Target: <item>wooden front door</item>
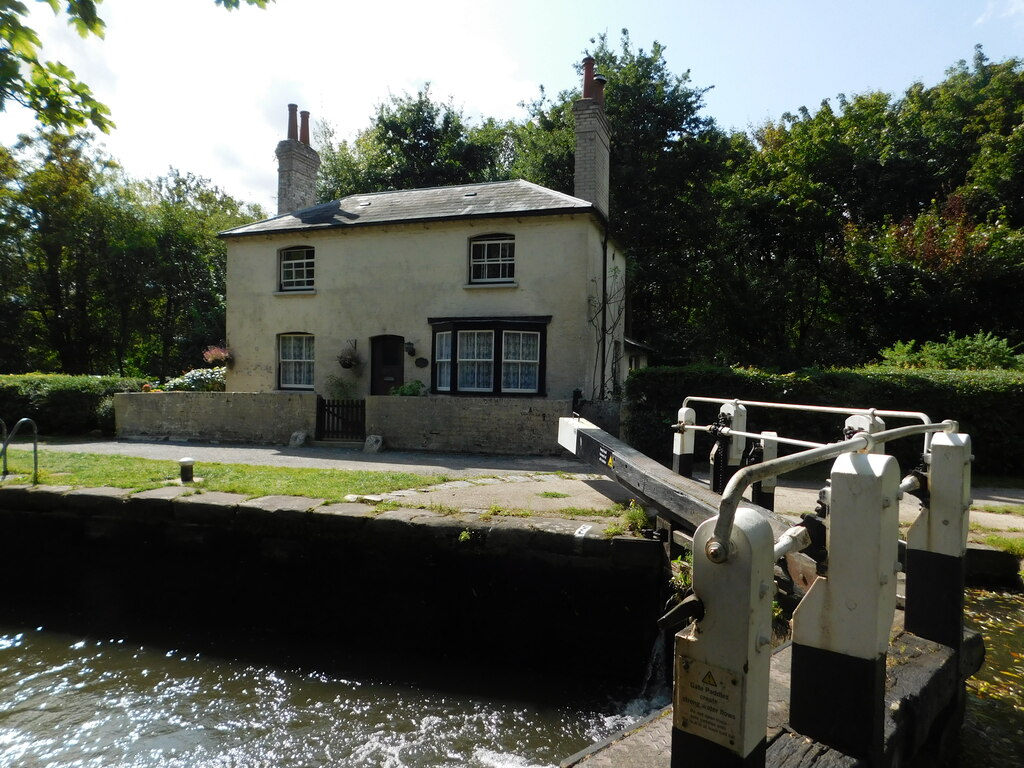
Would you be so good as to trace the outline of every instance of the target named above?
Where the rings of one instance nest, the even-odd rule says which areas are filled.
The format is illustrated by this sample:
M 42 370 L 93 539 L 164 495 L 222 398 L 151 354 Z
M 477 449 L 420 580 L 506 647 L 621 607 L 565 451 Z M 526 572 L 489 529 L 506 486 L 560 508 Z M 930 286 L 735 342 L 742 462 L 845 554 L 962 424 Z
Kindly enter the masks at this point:
M 401 386 L 404 382 L 404 338 L 396 335 L 384 335 L 371 338 L 371 395 L 388 395 L 393 387 Z

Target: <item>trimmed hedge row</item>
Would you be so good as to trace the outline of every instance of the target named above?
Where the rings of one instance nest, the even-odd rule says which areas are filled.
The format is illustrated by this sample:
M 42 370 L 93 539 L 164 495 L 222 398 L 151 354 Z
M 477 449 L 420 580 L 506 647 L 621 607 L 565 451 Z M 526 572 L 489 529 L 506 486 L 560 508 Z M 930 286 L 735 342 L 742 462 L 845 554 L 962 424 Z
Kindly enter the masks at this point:
M 625 390 L 627 405 L 624 421 L 625 437 L 632 446 L 667 465 L 671 464 L 672 426 L 685 396 L 694 396 L 924 412 L 934 421 L 953 419 L 971 436 L 975 456 L 974 471 L 990 475 L 1023 475 L 1020 440 L 1024 437 L 1024 372 L 996 370 L 976 371 L 869 368 L 852 370 L 804 371 L 787 374 L 773 374 L 755 370 L 701 365 L 680 367 L 653 367 L 635 371 L 627 381 Z M 774 430 L 782 435 L 828 443 L 840 439 L 845 416 L 750 408 L 748 412 L 748 431 Z M 922 443 L 915 438 L 894 442 L 886 451 L 896 456 L 905 472 L 917 464 Z M 695 404 L 699 425 L 714 422 L 719 405 Z M 711 438 L 698 435 L 696 460 L 706 460 Z M 912 422 L 889 418 L 887 427 L 901 426 Z M 780 447 L 781 454 L 797 450 Z
M 107 434 L 114 434 L 113 394 L 121 392 L 139 392 L 146 381 L 142 379 L 114 377 L 80 376 L 53 374 L 26 374 L 22 375 L 0 375 L 0 417 L 10 431 L 19 419 L 29 417 L 35 422 L 40 434 L 83 434 L 98 429 Z

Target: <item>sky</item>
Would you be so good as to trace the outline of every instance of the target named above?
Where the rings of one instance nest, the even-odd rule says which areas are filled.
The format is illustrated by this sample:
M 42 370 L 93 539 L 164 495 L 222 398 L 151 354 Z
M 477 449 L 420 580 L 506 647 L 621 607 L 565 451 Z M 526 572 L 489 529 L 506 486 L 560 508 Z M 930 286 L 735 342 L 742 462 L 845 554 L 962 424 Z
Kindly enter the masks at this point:
M 541 84 L 552 94 L 578 85 L 575 67 L 600 32 L 616 42 L 625 27 L 635 47 L 647 50 L 660 41 L 671 72 L 689 72 L 693 87 L 707 88 L 704 113 L 726 129 L 745 130 L 805 106 L 814 111 L 824 99 L 879 90 L 899 96 L 915 81 L 934 86 L 959 59 L 972 60 L 975 43 L 994 61 L 1024 56 L 1024 0 L 597 0 L 379 0 L 279 0 L 265 10 L 246 6 L 230 13 L 209 0 L 104 0 L 98 9 L 107 24 L 105 39 L 80 38 L 40 0 L 29 0 L 31 25 L 41 35 L 44 58 L 65 62 L 111 110 L 117 128 L 100 139 L 106 150 L 135 178 L 157 178 L 172 168 L 202 176 L 235 197 L 276 212 L 276 143 L 286 136 L 288 102 L 310 111 L 313 120 L 331 124 L 338 138 L 351 138 L 368 125 L 377 105 L 392 95 L 414 94 L 428 83 L 435 100 L 450 100 L 472 122 L 483 117 L 525 119 L 522 103 L 537 98 Z M 8 145 L 34 125 L 31 113 L 12 103 L 0 116 L 0 141 Z

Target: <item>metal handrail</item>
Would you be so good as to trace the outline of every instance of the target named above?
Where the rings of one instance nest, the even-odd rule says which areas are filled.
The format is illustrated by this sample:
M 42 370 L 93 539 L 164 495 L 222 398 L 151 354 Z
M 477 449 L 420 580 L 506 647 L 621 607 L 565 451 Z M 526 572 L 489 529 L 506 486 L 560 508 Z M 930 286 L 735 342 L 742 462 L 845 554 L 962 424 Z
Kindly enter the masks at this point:
M 729 546 L 735 513 L 746 489 L 754 483 L 848 453 L 860 451 L 870 451 L 874 445 L 917 434 L 928 434 L 940 431 L 955 433 L 959 428 L 957 421 L 947 420 L 937 424 L 930 423 L 901 427 L 872 434 L 859 432 L 848 440 L 819 447 L 787 456 L 743 467 L 730 479 L 723 493 L 713 534 L 707 542 L 705 550 L 710 561 L 723 564 L 729 557 Z
M 692 425 L 683 423 L 677 426 L 679 431 L 700 431 L 719 434 L 724 437 L 734 436 L 756 439 L 761 439 L 765 441 L 811 448 L 826 445 L 825 443 L 788 438 L 772 434 L 746 432 L 716 425 Z
M 33 468 L 32 485 L 38 484 L 38 431 L 35 422 L 31 419 L 26 417 L 19 420 L 12 429 L 9 435 L 6 435 L 6 424 L 4 428 L 5 435 L 2 448 L 0 451 L 0 458 L 2 458 L 2 475 L 0 475 L 0 479 L 5 478 L 8 474 L 7 456 L 9 444 L 17 434 L 21 426 L 26 423 L 31 425 L 33 433 Z
M 869 417 L 910 419 L 921 420 L 924 425 L 933 423 L 928 415 L 922 412 L 890 410 L 871 408 L 854 408 L 834 406 L 823 406 L 770 402 L 699 396 L 688 396 L 683 399 L 682 408 L 687 407 L 689 402 L 697 402 L 721 404 L 730 404 L 747 407 L 761 407 L 782 410 L 787 410 L 848 415 L 864 415 Z M 929 449 L 931 432 L 925 432 L 925 453 Z

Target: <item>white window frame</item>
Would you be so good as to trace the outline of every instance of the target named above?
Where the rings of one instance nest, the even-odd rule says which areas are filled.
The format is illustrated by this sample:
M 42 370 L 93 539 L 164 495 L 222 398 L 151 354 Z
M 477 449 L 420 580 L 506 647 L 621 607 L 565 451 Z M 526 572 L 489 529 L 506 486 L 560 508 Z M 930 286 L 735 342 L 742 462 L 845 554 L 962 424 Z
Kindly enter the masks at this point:
M 315 249 L 311 246 L 295 246 L 283 249 L 279 253 L 279 290 L 283 292 L 304 291 L 311 291 L 315 289 Z
M 534 331 L 507 330 L 503 332 L 502 347 L 501 391 L 512 393 L 537 393 L 539 389 L 540 375 L 540 359 L 541 333 Z M 509 339 L 513 336 L 518 336 L 520 340 L 519 349 L 523 349 L 522 341 L 524 337 L 533 337 L 535 341 L 534 348 L 535 354 L 532 358 L 518 357 L 510 357 L 510 348 Z M 505 386 L 506 373 L 512 370 L 517 370 L 517 380 L 522 383 L 522 371 L 528 367 L 533 370 L 534 387 L 525 387 Z
M 478 237 L 470 240 L 469 284 L 510 283 L 515 282 L 515 237 L 511 235 L 496 234 Z
M 459 392 L 492 392 L 494 387 L 494 366 L 495 334 L 493 330 L 459 330 L 457 334 L 458 346 L 457 350 L 458 376 L 457 386 Z M 467 355 L 478 353 L 479 343 L 474 343 L 470 345 L 469 338 L 490 337 L 490 353 L 488 357 L 476 356 L 470 357 Z M 487 386 L 476 384 L 479 380 L 478 375 L 473 375 L 473 385 L 464 384 L 464 376 L 470 371 L 477 372 L 486 371 Z M 471 345 L 473 349 L 467 349 Z
M 452 331 L 445 331 L 436 333 L 435 342 L 435 353 L 434 358 L 436 366 L 436 390 L 447 392 L 451 390 L 452 341 Z
M 315 338 L 312 334 L 304 333 L 287 333 L 279 335 L 277 347 L 278 351 L 278 366 L 279 388 L 284 389 L 293 389 L 312 390 L 314 386 L 315 364 Z M 303 339 L 300 349 L 295 349 L 294 339 Z

